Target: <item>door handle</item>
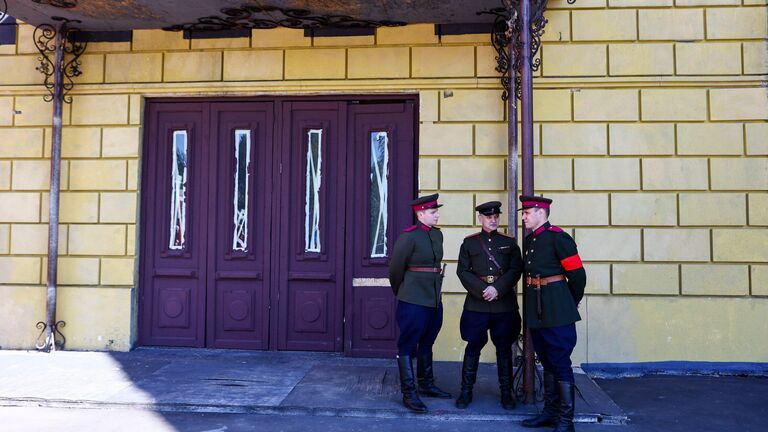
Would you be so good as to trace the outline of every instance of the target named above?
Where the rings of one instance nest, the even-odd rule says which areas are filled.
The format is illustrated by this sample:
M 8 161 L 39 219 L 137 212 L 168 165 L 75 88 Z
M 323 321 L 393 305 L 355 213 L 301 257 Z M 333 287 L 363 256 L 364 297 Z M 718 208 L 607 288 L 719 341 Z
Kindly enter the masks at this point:
M 184 277 L 197 278 L 198 274 L 197 270 L 187 269 L 155 269 L 153 272 L 153 276 L 158 277 Z
M 216 279 L 250 279 L 263 280 L 262 272 L 237 271 L 216 271 Z
M 335 273 L 303 272 L 288 272 L 288 280 L 306 280 L 329 281 L 335 281 Z

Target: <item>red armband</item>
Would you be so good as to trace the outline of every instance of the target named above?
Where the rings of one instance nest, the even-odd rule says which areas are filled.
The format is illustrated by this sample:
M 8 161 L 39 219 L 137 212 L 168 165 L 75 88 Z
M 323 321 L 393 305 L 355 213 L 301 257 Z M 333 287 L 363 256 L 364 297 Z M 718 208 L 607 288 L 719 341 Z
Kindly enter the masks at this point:
M 565 271 L 569 271 L 577 269 L 583 267 L 582 262 L 578 254 L 576 254 L 561 260 L 561 265 Z

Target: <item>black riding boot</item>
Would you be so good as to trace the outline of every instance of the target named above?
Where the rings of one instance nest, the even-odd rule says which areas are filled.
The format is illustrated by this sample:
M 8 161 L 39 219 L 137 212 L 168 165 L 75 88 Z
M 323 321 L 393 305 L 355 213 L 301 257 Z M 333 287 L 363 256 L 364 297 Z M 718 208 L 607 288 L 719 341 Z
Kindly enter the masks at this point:
M 403 404 L 410 410 L 419 413 L 423 413 L 427 412 L 427 408 L 420 399 L 416 389 L 412 364 L 411 357 L 400 355 L 397 359 L 400 381 L 401 391 L 403 395 Z
M 419 393 L 425 397 L 429 397 L 449 399 L 452 397 L 451 394 L 444 391 L 437 387 L 434 382 L 433 361 L 432 353 L 425 355 L 419 355 L 417 359 L 417 366 L 418 388 Z
M 473 356 L 465 354 L 463 361 L 461 379 L 461 393 L 455 402 L 455 406 L 460 409 L 466 409 L 472 401 L 473 396 L 472 391 L 476 380 L 479 363 L 479 356 Z
M 509 410 L 515 409 L 516 401 L 512 391 L 512 357 L 497 357 L 497 366 L 501 400 L 501 404 L 504 409 Z
M 534 428 L 557 425 L 559 414 L 559 394 L 558 385 L 554 375 L 550 372 L 544 371 L 543 376 L 544 400 L 544 407 L 541 413 L 537 416 L 523 421 L 522 426 L 530 428 Z
M 553 432 L 575 432 L 573 421 L 575 408 L 574 402 L 575 396 L 575 392 L 574 383 L 565 381 L 560 381 L 558 384 L 560 403 L 559 404 L 559 420 Z

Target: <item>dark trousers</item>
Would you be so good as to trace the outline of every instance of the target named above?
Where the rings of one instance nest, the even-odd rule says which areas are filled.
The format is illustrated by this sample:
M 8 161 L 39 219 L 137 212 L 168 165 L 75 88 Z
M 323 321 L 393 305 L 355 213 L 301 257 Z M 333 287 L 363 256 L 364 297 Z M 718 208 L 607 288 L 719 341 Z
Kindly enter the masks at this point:
M 400 333 L 398 340 L 398 354 L 407 356 L 420 355 L 426 355 L 432 353 L 432 347 L 437 337 L 442 325 L 443 317 L 443 310 L 442 303 L 436 308 L 424 306 L 398 301 L 396 313 L 396 318 Z
M 551 328 L 531 329 L 531 332 L 534 348 L 545 371 L 553 373 L 558 381 L 574 382 L 573 372 L 571 368 L 571 361 L 570 357 L 577 342 L 577 337 L 575 325 L 574 323 Z
M 494 313 L 479 312 L 464 310 L 460 322 L 460 330 L 462 339 L 468 343 L 465 349 L 465 355 L 479 356 L 482 349 L 488 342 L 488 335 L 490 331 L 490 338 L 496 348 L 497 357 L 504 358 L 511 357 L 513 344 L 519 335 L 521 328 L 521 320 L 517 311 Z

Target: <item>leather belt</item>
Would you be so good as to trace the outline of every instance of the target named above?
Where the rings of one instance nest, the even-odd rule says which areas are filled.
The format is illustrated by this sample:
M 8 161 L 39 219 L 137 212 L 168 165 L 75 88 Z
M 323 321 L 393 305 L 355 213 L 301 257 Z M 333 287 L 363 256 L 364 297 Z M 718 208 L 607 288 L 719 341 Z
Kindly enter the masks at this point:
M 561 275 L 557 275 L 546 277 L 536 277 L 526 276 L 526 284 L 529 285 L 545 286 L 549 284 L 557 281 L 566 280 L 565 275 L 559 274 Z
M 489 284 L 491 284 L 499 280 L 500 276 L 490 275 L 488 276 L 478 276 L 481 280 Z
M 409 267 L 408 266 L 407 271 L 417 272 L 436 273 L 441 273 L 441 268 L 431 267 Z

